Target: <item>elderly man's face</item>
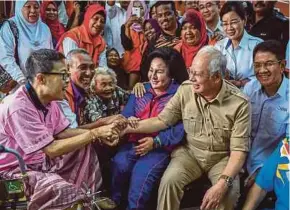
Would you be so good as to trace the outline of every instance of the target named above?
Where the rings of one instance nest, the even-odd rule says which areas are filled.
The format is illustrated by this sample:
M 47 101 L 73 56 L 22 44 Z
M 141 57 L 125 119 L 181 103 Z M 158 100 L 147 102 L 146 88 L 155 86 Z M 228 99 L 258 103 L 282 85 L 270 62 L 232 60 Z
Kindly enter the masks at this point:
M 95 73 L 95 66 L 90 56 L 82 54 L 77 54 L 73 56 L 72 59 L 71 63 L 69 67 L 69 70 L 71 74 L 71 79 L 74 84 L 86 91 L 89 90 L 91 81 Z
M 259 81 L 263 87 L 267 88 L 268 87 L 272 87 L 279 86 L 281 81 L 282 81 L 282 76 L 285 66 L 285 60 L 279 61 L 275 55 L 270 52 L 257 52 L 254 59 L 254 68 L 256 76 Z
M 174 29 L 176 24 L 176 15 L 173 9 L 172 8 L 171 4 L 167 4 L 165 5 L 161 5 L 156 8 L 157 16 L 157 20 L 160 27 L 165 31 L 169 31 Z
M 115 88 L 115 84 L 111 76 L 109 75 L 104 75 L 100 74 L 95 77 L 95 92 L 100 98 L 105 99 L 107 100 L 112 98 Z
M 206 53 L 201 53 L 203 54 L 197 54 L 193 61 L 192 65 L 189 70 L 189 80 L 193 82 L 193 86 L 194 92 L 195 92 L 204 96 L 206 96 L 211 95 L 213 91 L 217 88 L 216 80 L 216 76 L 214 75 L 210 76 L 208 67 L 209 67 L 210 58 L 209 57 Z

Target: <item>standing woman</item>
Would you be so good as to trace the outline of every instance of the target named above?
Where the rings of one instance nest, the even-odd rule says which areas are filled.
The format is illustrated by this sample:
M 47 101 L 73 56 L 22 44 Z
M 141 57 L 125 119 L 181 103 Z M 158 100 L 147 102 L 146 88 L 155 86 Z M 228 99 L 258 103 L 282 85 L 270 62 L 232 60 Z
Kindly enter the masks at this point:
M 147 18 L 148 14 L 148 10 L 146 5 L 143 0 L 134 0 L 136 1 L 131 1 L 128 7 L 127 12 L 127 20 L 125 24 L 121 28 L 121 38 L 122 44 L 125 50 L 123 58 L 123 62 L 122 64 L 124 68 L 129 74 L 129 87 L 131 90 L 138 81 L 139 81 L 140 77 L 140 66 L 142 58 L 142 47 L 144 43 L 144 35 L 142 27 L 143 20 Z M 133 12 L 139 9 L 139 15 Z
M 56 3 L 52 0 L 46 0 L 48 1 L 43 1 L 41 5 L 41 9 L 40 14 L 41 12 L 41 18 L 43 22 L 47 24 L 51 32 L 52 36 L 53 46 L 55 47 L 57 43 L 61 36 L 65 33 L 65 29 L 63 25 L 59 22 L 58 17 L 58 7 Z
M 188 9 L 185 14 L 185 17 L 182 23 L 182 27 L 181 34 L 182 42 L 179 44 L 175 46 L 175 49 L 179 51 L 182 55 L 186 65 L 187 69 L 190 67 L 195 56 L 202 47 L 208 44 L 208 37 L 207 35 L 205 22 L 202 17 L 202 16 L 199 12 L 194 9 Z
M 27 59 L 31 52 L 35 51 L 42 48 L 53 49 L 52 39 L 50 31 L 47 25 L 42 22 L 39 16 L 40 14 L 40 6 L 39 2 L 35 0 L 29 1 L 15 1 L 15 16 L 9 19 L 2 27 L 0 33 L 0 64 L 12 77 L 16 81 L 20 84 L 25 84 L 25 78 L 23 72 L 25 70 L 24 66 Z M 18 39 L 14 32 L 13 34 L 12 29 L 18 33 Z M 12 20 L 14 24 L 10 24 Z
M 230 80 L 234 85 L 240 88 L 243 88 L 245 84 L 249 81 L 254 77 L 253 60 L 253 51 L 256 45 L 263 41 L 262 39 L 249 35 L 245 29 L 246 21 L 245 12 L 243 7 L 240 2 L 226 2 L 223 6 L 220 12 L 220 16 L 222 23 L 224 31 L 227 37 L 220 41 L 216 43 L 215 47 L 219 50 L 226 56 L 227 60 L 227 69 L 229 74 Z
M 84 17 L 84 21 L 82 25 L 72 29 L 64 34 L 60 39 L 58 43 L 56 48 L 61 52 L 67 55 L 71 50 L 81 48 L 85 49 L 90 55 L 92 57 L 93 61 L 97 67 L 100 66 L 106 66 L 106 59 L 105 50 L 106 44 L 104 40 L 101 35 L 103 31 L 106 17 L 104 7 L 98 4 L 93 4 L 88 7 Z

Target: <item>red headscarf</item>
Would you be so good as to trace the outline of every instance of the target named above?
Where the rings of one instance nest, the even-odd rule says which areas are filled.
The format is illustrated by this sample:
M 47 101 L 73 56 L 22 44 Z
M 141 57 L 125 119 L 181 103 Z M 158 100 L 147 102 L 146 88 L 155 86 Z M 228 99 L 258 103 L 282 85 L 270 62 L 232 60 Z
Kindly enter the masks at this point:
M 79 48 L 82 48 L 86 50 L 92 56 L 93 60 L 98 67 L 98 65 L 99 55 L 103 52 L 106 46 L 106 44 L 104 40 L 101 35 L 101 34 L 94 36 L 93 37 L 90 33 L 89 22 L 92 17 L 97 13 L 101 12 L 105 14 L 105 8 L 98 4 L 91 4 L 87 9 L 84 18 L 84 20 L 81 26 L 74 28 L 69 31 L 62 36 L 57 46 L 57 49 L 61 52 L 63 52 L 62 45 L 63 40 L 67 37 L 70 38 L 76 42 Z
M 63 34 L 65 33 L 65 29 L 63 25 L 59 22 L 58 18 L 55 20 L 49 20 L 46 16 L 46 8 L 47 8 L 49 4 L 53 4 L 58 11 L 58 8 L 55 2 L 51 0 L 46 0 L 48 1 L 43 1 L 41 5 L 41 9 L 40 14 L 41 12 L 41 18 L 43 22 L 47 24 L 50 29 L 51 33 L 53 37 L 54 38 L 58 41 Z
M 199 12 L 193 9 L 188 9 L 185 14 L 185 18 L 182 24 L 189 23 L 195 26 L 200 32 L 201 36 L 200 40 L 198 44 L 194 46 L 190 46 L 186 43 L 185 38 L 186 37 L 182 37 L 181 49 L 182 55 L 185 61 L 187 69 L 191 66 L 192 62 L 192 61 L 199 50 L 204 46 L 208 44 L 208 39 L 206 29 L 206 25 L 204 20 Z

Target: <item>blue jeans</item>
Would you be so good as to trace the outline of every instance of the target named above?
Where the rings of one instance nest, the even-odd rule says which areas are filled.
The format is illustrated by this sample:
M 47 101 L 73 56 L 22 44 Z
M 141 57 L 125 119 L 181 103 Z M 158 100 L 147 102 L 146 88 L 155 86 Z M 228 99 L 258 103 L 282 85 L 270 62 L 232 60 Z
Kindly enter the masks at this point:
M 119 205 L 123 196 L 123 192 L 128 190 L 128 205 L 127 209 L 132 210 L 137 210 L 145 209 L 148 204 L 152 191 L 161 178 L 170 160 L 170 153 L 162 148 L 155 149 L 143 156 L 136 155 L 134 148 L 135 144 L 130 143 L 121 147 L 112 161 L 112 199 Z

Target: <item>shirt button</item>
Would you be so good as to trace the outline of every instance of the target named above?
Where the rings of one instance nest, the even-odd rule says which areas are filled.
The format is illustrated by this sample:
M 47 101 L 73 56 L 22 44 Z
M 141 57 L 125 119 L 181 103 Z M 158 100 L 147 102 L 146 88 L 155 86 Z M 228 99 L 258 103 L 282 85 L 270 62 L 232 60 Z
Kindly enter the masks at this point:
M 212 134 L 208 133 L 208 137 L 209 136 Z
M 208 117 L 206 120 L 209 121 Z

